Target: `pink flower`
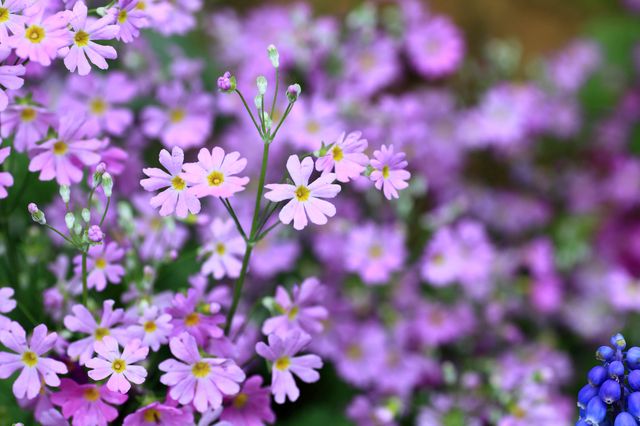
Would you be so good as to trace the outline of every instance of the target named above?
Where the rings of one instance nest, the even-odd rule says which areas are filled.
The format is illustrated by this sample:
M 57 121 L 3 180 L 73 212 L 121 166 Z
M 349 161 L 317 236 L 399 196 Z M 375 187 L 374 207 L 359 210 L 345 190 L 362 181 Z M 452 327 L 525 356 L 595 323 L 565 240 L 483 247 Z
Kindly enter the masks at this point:
M 16 322 L 12 322 L 9 331 L 0 329 L 0 341 L 5 347 L 17 353 L 0 352 L 0 379 L 9 378 L 16 370 L 22 370 L 13 385 L 13 392 L 16 398 L 22 398 L 26 395 L 29 399 L 35 398 L 43 387 L 43 382 L 50 386 L 56 387 L 60 385 L 60 380 L 56 374 L 64 374 L 68 372 L 66 365 L 59 361 L 41 356 L 53 348 L 58 338 L 57 333 L 47 334 L 47 328 L 44 324 L 38 325 L 35 329 L 28 345 L 25 330 Z
M 264 422 L 271 423 L 275 422 L 276 417 L 270 407 L 271 403 L 270 398 L 270 388 L 266 387 L 262 389 L 263 380 L 261 376 L 255 375 L 246 380 L 242 388 L 239 393 L 229 400 L 229 404 L 225 403 L 225 407 L 220 417 L 221 420 L 226 421 L 233 425 L 256 426 L 263 426 Z
M 320 377 L 319 373 L 313 369 L 321 369 L 323 364 L 319 356 L 311 354 L 293 357 L 312 341 L 311 336 L 296 329 L 288 332 L 284 340 L 274 334 L 268 335 L 269 347 L 263 342 L 256 343 L 256 352 L 262 357 L 273 362 L 271 391 L 276 402 L 280 404 L 284 403 L 287 396 L 293 403 L 299 398 L 299 390 L 295 383 L 292 373 L 296 374 L 303 382 L 310 383 L 316 382 Z
M 382 145 L 381 150 L 373 152 L 376 159 L 372 159 L 370 163 L 374 169 L 370 176 L 371 180 L 375 181 L 375 186 L 378 190 L 382 188 L 385 196 L 389 200 L 393 198 L 399 198 L 398 191 L 406 188 L 408 185 L 405 181 L 409 179 L 411 175 L 408 171 L 404 170 L 408 164 L 404 159 L 406 154 L 402 152 L 394 154 L 394 146 L 390 145 L 388 149 L 385 145 Z
M 104 234 L 101 230 L 101 228 L 97 225 L 92 225 L 87 231 L 87 235 L 90 241 L 97 243 L 101 242 L 104 238 Z
M 244 254 L 246 250 L 246 244 L 242 236 L 239 234 L 234 221 L 230 219 L 223 221 L 219 218 L 215 218 L 210 225 L 211 236 L 203 246 L 201 252 L 203 256 L 208 256 L 207 260 L 202 264 L 201 273 L 205 275 L 212 274 L 217 281 L 225 276 L 232 278 L 237 278 L 240 274 L 242 263 L 240 259 Z
M 85 306 L 78 304 L 72 307 L 73 315 L 67 315 L 64 319 L 64 324 L 67 329 L 74 332 L 89 334 L 89 336 L 80 340 L 71 343 L 66 351 L 69 357 L 74 358 L 79 357 L 79 361 L 80 365 L 84 365 L 92 356 L 94 352 L 94 342 L 101 339 L 107 335 L 112 335 L 124 342 L 128 341 L 125 330 L 116 328 L 115 325 L 122 321 L 125 312 L 121 309 L 113 310 L 114 300 L 107 300 L 103 302 L 103 313 L 99 325 Z
M 83 171 L 77 164 L 91 165 L 99 163 L 101 156 L 94 151 L 100 148 L 101 142 L 96 139 L 82 140 L 86 135 L 82 127 L 84 119 L 76 114 L 70 113 L 60 118 L 60 127 L 57 139 L 51 139 L 37 146 L 36 149 L 42 151 L 31 159 L 29 166 L 31 172 L 40 171 L 39 179 L 45 181 L 51 180 L 55 177 L 59 185 L 71 185 L 71 183 L 77 183 L 82 179 Z
M 11 104 L 0 117 L 1 129 L 1 137 L 7 138 L 14 134 L 13 147 L 19 152 L 36 148 L 36 143 L 45 137 L 49 127 L 56 127 L 58 120 L 56 114 L 35 105 L 29 105 Z
M 178 293 L 172 301 L 174 308 L 166 308 L 166 312 L 172 316 L 171 324 L 173 325 L 173 331 L 172 336 L 177 337 L 186 332 L 195 337 L 197 343 L 203 346 L 206 344 L 209 337 L 216 339 L 222 337 L 223 333 L 222 329 L 216 325 L 225 322 L 225 316 L 218 314 L 209 316 L 195 312 L 196 305 L 198 298 L 196 290 L 191 287 L 187 293 L 187 298 L 182 294 Z M 217 305 L 214 314 L 221 308 Z
M 284 339 L 289 331 L 293 329 L 299 329 L 310 334 L 316 334 L 322 332 L 324 328 L 321 321 L 328 318 L 328 312 L 326 308 L 320 305 L 325 296 L 325 287 L 320 284 L 319 280 L 313 277 L 303 281 L 300 287 L 295 285 L 292 292 L 293 296 L 293 302 L 287 292 L 281 285 L 277 287 L 275 299 L 275 309 L 283 314 L 267 319 L 262 328 L 262 333 L 266 335 L 273 333 Z
M 87 286 L 90 289 L 95 287 L 96 291 L 102 291 L 106 288 L 107 280 L 111 283 L 116 284 L 121 283 L 121 277 L 126 273 L 122 265 L 113 263 L 121 260 L 124 256 L 124 249 L 118 247 L 117 242 L 111 242 L 107 245 L 99 245 L 93 246 L 88 248 L 87 267 L 88 274 L 87 281 Z M 74 272 L 78 275 L 82 273 L 82 255 L 77 255 L 73 260 L 75 265 Z
M 127 328 L 129 333 L 132 338 L 141 339 L 143 347 L 150 347 L 155 353 L 159 350 L 161 345 L 167 344 L 169 340 L 168 336 L 172 333 L 173 325 L 169 323 L 172 319 L 171 315 L 167 314 L 163 314 L 159 315 L 159 310 L 157 306 L 144 306 L 143 313 L 138 320 L 138 325 L 132 325 Z
M 21 0 L 2 0 L 0 3 L 0 7 L 5 8 L 3 20 L 0 24 L 0 41 L 5 42 L 9 36 L 9 31 L 13 34 L 24 31 L 25 22 L 26 24 L 28 17 L 18 13 L 22 11 L 32 2 Z
M 137 410 L 136 412 L 129 415 L 124 419 L 123 426 L 147 426 L 151 424 L 158 426 L 182 426 L 188 424 L 192 424 L 194 420 L 193 414 L 188 406 L 179 408 L 161 404 L 157 401 Z
M 51 396 L 51 403 L 62 407 L 62 414 L 67 419 L 73 417 L 72 426 L 107 426 L 107 423 L 116 419 L 119 414 L 118 410 L 107 403 L 116 405 L 120 405 L 127 401 L 128 396 L 108 390 L 106 384 L 99 387 L 93 384 L 78 385 L 75 381 L 68 379 L 61 379 L 60 392 L 53 393 Z
M 115 16 L 115 23 L 120 29 L 119 33 L 115 36 L 117 40 L 121 40 L 125 43 L 133 42 L 135 38 L 139 37 L 140 33 L 139 29 L 148 26 L 147 15 L 146 11 L 142 8 L 139 8 L 139 0 L 119 0 L 117 8 L 116 7 L 109 9 L 109 12 Z
M 5 187 L 11 187 L 14 183 L 13 177 L 10 172 L 0 172 L 0 199 L 8 197 L 8 192 Z M 0 150 L 0 164 L 2 164 L 6 158 L 10 155 L 11 147 L 6 147 L 1 149 Z
M 250 177 L 242 177 L 232 176 L 243 171 L 248 161 L 244 158 L 240 159 L 240 152 L 233 152 L 226 155 L 224 150 L 219 147 L 214 147 L 210 153 L 206 148 L 202 148 L 198 154 L 198 163 L 188 163 L 183 165 L 185 172 L 181 176 L 192 187 L 187 190 L 187 193 L 196 195 L 199 199 L 206 196 L 212 196 L 220 198 L 230 198 L 234 193 L 244 191 L 244 185 L 248 184 Z
M 24 65 L 0 65 L 0 85 L 4 88 L 12 90 L 20 89 L 23 86 L 24 82 L 23 78 L 18 77 L 24 75 L 26 71 Z M 0 90 L 0 111 L 3 111 L 7 108 L 9 99 L 4 90 Z M 4 62 L 11 53 L 11 49 L 5 46 L 0 45 L 0 62 Z
M 345 140 L 345 132 L 340 137 L 334 144 L 332 148 L 322 157 L 317 160 L 315 165 L 317 170 L 323 172 L 323 175 L 330 173 L 335 166 L 336 179 L 341 182 L 348 182 L 359 177 L 366 169 L 369 159 L 363 152 L 368 147 L 368 142 L 364 139 L 360 139 L 361 132 L 357 131 L 349 134 Z
M 185 181 L 180 176 L 183 167 L 184 157 L 184 153 L 180 147 L 173 147 L 171 155 L 166 149 L 161 150 L 159 157 L 159 161 L 169 172 L 169 174 L 157 168 L 146 168 L 142 171 L 150 178 L 139 181 L 146 191 L 154 191 L 158 189 L 168 187 L 168 188 L 152 198 L 149 204 L 155 208 L 161 206 L 160 213 L 161 216 L 167 216 L 176 211 L 176 215 L 181 218 L 187 218 L 189 212 L 195 215 L 199 213 L 201 208 L 201 204 L 197 197 L 187 191 L 188 187 Z
M 105 359 L 97 358 L 93 358 L 87 361 L 85 365 L 89 368 L 94 369 L 88 372 L 89 377 L 97 381 L 110 377 L 107 383 L 108 389 L 114 392 L 118 391 L 124 394 L 128 392 L 131 387 L 130 382 L 137 384 L 142 384 L 147 376 L 147 372 L 144 367 L 132 364 L 146 358 L 149 351 L 148 347 L 140 347 L 141 341 L 138 339 L 131 340 L 124 348 L 124 352 L 120 353 L 119 346 L 117 340 L 107 335 L 102 338 L 102 341 L 94 341 L 94 350 Z
M 8 313 L 12 311 L 17 305 L 17 301 L 10 299 L 14 294 L 14 289 L 9 287 L 2 287 L 0 290 L 0 313 Z M 9 330 L 11 322 L 9 318 L 5 316 L 0 314 L 0 330 Z
M 264 186 L 272 191 L 264 196 L 275 203 L 290 199 L 292 200 L 284 206 L 280 212 L 279 217 L 283 224 L 289 224 L 293 219 L 295 230 L 302 230 L 308 224 L 307 214 L 312 223 L 322 225 L 327 223 L 327 216 L 332 217 L 337 213 L 334 205 L 318 198 L 334 198 L 341 190 L 341 186 L 331 183 L 336 179 L 336 174 L 332 173 L 325 174 L 309 185 L 309 178 L 313 170 L 313 160 L 307 156 L 301 163 L 297 155 L 291 155 L 287 162 L 287 170 L 295 185 L 285 184 L 271 184 Z
M 96 21 L 90 20 L 87 23 L 87 14 L 88 10 L 84 2 L 80 1 L 75 4 L 73 11 L 66 11 L 70 24 L 73 29 L 72 34 L 73 38 L 73 42 L 64 60 L 65 65 L 69 71 L 74 72 L 77 67 L 79 75 L 87 75 L 91 70 L 91 66 L 89 60 L 100 69 L 107 69 L 108 65 L 105 59 L 117 59 L 117 51 L 111 46 L 105 46 L 95 43 L 94 40 L 109 40 L 114 39 L 121 29 L 116 25 L 110 25 L 114 19 L 114 15 L 108 14 Z
M 39 63 L 44 66 L 51 66 L 51 60 L 56 58 L 59 49 L 66 47 L 74 41 L 67 26 L 69 22 L 65 12 L 59 12 L 49 17 L 43 21 L 44 8 L 41 7 L 36 13 L 27 20 L 26 27 L 16 28 L 16 32 L 12 36 L 7 39 L 7 45 L 15 50 L 16 55 L 23 59 L 29 59 Z
M 160 378 L 161 383 L 171 387 L 168 395 L 183 405 L 193 402 L 196 410 L 202 413 L 209 407 L 216 409 L 222 405 L 223 395 L 236 395 L 240 389 L 239 383 L 245 381 L 245 374 L 232 360 L 221 358 L 201 358 L 195 338 L 187 333 L 183 333 L 180 338 L 171 338 L 170 345 L 172 354 L 184 363 L 171 359 L 165 360 L 157 367 L 162 371 L 168 372 Z

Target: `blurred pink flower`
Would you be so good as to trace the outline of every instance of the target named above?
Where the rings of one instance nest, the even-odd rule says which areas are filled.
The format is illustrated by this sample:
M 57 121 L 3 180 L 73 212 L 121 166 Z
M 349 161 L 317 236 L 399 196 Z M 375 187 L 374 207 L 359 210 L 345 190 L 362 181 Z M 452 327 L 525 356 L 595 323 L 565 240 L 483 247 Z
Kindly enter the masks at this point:
M 335 168 L 336 179 L 341 182 L 349 182 L 349 180 L 357 179 L 366 169 L 369 159 L 363 152 L 367 147 L 368 143 L 366 139 L 360 139 L 361 133 L 359 130 L 351 133 L 345 138 L 345 133 L 342 134 L 327 153 L 316 161 L 316 170 L 321 171 L 324 175 L 331 172 Z
M 375 181 L 375 188 L 383 190 L 385 196 L 389 201 L 393 198 L 399 198 L 398 191 L 407 188 L 409 183 L 404 182 L 412 176 L 408 171 L 404 170 L 408 165 L 407 161 L 403 161 L 405 157 L 404 152 L 394 154 L 394 146 L 390 145 L 388 149 L 385 145 L 382 145 L 381 150 L 374 151 L 374 155 L 375 159 L 371 159 L 370 163 L 374 170 L 370 175 L 371 180 Z
M 93 384 L 78 385 L 75 381 L 68 379 L 61 379 L 60 392 L 53 393 L 51 396 L 51 403 L 62 407 L 62 414 L 67 419 L 73 417 L 72 426 L 106 426 L 108 422 L 115 420 L 119 414 L 118 410 L 108 404 L 121 405 L 127 401 L 128 396 L 115 392 L 109 390 L 106 384 L 99 387 Z
M 93 246 L 88 248 L 87 265 L 88 276 L 87 279 L 87 287 L 90 289 L 95 287 L 96 291 L 103 291 L 106 287 L 107 281 L 114 284 L 119 284 L 125 273 L 123 266 L 115 263 L 122 260 L 124 256 L 124 249 L 118 247 L 117 243 L 113 241 L 106 245 L 99 245 Z M 80 275 L 82 272 L 82 255 L 76 255 L 73 260 L 75 265 L 74 270 L 75 274 Z

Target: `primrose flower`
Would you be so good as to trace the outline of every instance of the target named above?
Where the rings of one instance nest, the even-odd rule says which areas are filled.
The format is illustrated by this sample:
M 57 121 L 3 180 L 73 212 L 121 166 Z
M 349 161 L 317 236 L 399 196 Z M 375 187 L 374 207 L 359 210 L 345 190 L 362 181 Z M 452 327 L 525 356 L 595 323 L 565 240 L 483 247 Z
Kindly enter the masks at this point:
M 18 14 L 30 4 L 26 1 L 6 0 L 0 1 L 0 6 L 3 11 L 2 22 L 0 22 L 0 41 L 5 42 L 9 36 L 9 31 L 13 34 L 23 31 L 28 18 L 27 16 Z
M 58 122 L 56 114 L 36 105 L 30 105 L 12 104 L 0 115 L 1 133 L 1 138 L 7 138 L 14 134 L 13 147 L 19 152 L 36 148 L 36 143 L 45 137 L 49 127 L 56 127 Z
M 64 60 L 65 65 L 69 71 L 74 72 L 77 67 L 79 75 L 87 75 L 91 70 L 91 66 L 89 60 L 100 69 L 107 69 L 108 65 L 105 59 L 117 59 L 117 53 L 114 47 L 101 45 L 94 42 L 94 40 L 109 40 L 114 39 L 121 29 L 116 25 L 109 25 L 114 21 L 114 16 L 109 14 L 93 22 L 87 20 L 88 9 L 84 2 L 78 1 L 75 5 L 72 11 L 67 11 L 69 23 L 73 29 L 72 34 L 73 38 L 73 42 Z
M 169 340 L 168 336 L 172 333 L 173 325 L 169 323 L 172 319 L 171 315 L 165 313 L 159 315 L 159 310 L 157 306 L 144 306 L 143 313 L 138 320 L 138 325 L 132 325 L 128 327 L 128 331 L 131 337 L 141 339 L 143 347 L 150 347 L 155 353 L 159 350 L 161 345 L 167 344 Z
M 109 9 L 109 13 L 115 15 L 115 20 L 114 24 L 120 28 L 120 30 L 116 36 L 116 40 L 121 40 L 125 43 L 129 43 L 133 42 L 135 38 L 139 37 L 140 33 L 140 28 L 148 27 L 147 14 L 139 0 L 119 0 L 117 7 Z
M 11 187 L 14 183 L 13 177 L 10 172 L 0 172 L 0 199 L 8 197 L 8 192 L 5 187 Z M 0 150 L 0 164 L 2 164 L 9 155 L 11 151 L 11 147 L 6 147 L 1 149 Z
M 80 115 L 73 113 L 68 113 L 60 119 L 60 126 L 57 138 L 51 139 L 37 146 L 36 150 L 42 151 L 32 158 L 29 165 L 29 172 L 40 171 L 39 179 L 45 181 L 51 180 L 55 177 L 59 185 L 71 185 L 71 183 L 77 183 L 82 179 L 83 171 L 77 164 L 88 166 L 100 163 L 101 156 L 95 151 L 101 147 L 102 142 L 97 139 L 82 140 L 86 135 L 83 128 L 84 118 Z
M 168 372 L 160 378 L 161 383 L 171 387 L 168 394 L 173 399 L 184 405 L 192 402 L 197 411 L 202 413 L 209 407 L 216 409 L 222 405 L 224 395 L 228 396 L 237 394 L 240 390 L 240 385 L 245 379 L 245 373 L 231 359 L 219 358 L 201 358 L 195 338 L 187 333 L 183 333 L 179 339 L 175 337 L 170 340 L 170 347 L 172 354 L 182 362 L 172 359 L 165 360 L 157 367 L 162 371 Z
M 17 305 L 17 301 L 10 299 L 14 294 L 14 289 L 9 287 L 2 287 L 0 290 L 0 313 L 8 313 L 12 311 Z M 0 314 L 0 330 L 7 330 L 10 328 L 11 320 L 7 317 Z
M 322 332 L 324 328 L 321 321 L 328 319 L 328 311 L 321 304 L 325 294 L 325 287 L 321 284 L 317 278 L 313 277 L 303 281 L 300 287 L 296 285 L 292 289 L 293 301 L 292 301 L 287 291 L 281 286 L 277 287 L 275 299 L 275 309 L 283 314 L 267 319 L 264 323 L 262 330 L 263 334 L 268 335 L 273 333 L 284 339 L 289 331 L 293 329 L 299 329 L 310 334 L 316 334 Z
M 376 159 L 372 159 L 370 163 L 374 170 L 371 174 L 371 180 L 375 181 L 375 188 L 383 190 L 385 197 L 389 200 L 393 198 L 400 198 L 397 191 L 407 188 L 408 184 L 405 181 L 409 179 L 411 175 L 408 171 L 404 170 L 408 164 L 404 159 L 406 154 L 402 152 L 394 154 L 394 146 L 390 145 L 388 149 L 385 145 L 382 145 L 381 150 L 373 152 Z
M 26 71 L 25 67 L 22 65 L 0 65 L 0 85 L 4 88 L 12 90 L 20 89 L 24 84 L 24 80 L 20 76 L 24 75 Z M 4 111 L 8 105 L 9 99 L 5 91 L 0 89 L 0 111 Z M 5 46 L 0 45 L 0 62 L 4 62 L 11 53 L 11 49 Z
M 0 379 L 7 379 L 17 370 L 22 370 L 13 385 L 13 392 L 16 398 L 25 398 L 32 399 L 36 397 L 44 384 L 55 387 L 60 386 L 60 380 L 56 374 L 64 374 L 68 372 L 66 365 L 59 361 L 42 356 L 54 347 L 58 338 L 57 333 L 53 332 L 47 335 L 47 327 L 43 324 L 38 325 L 34 330 L 29 344 L 27 342 L 25 330 L 16 322 L 12 322 L 8 330 L 0 330 L 0 341 L 5 347 L 17 353 L 0 352 Z
M 38 11 L 32 16 L 27 19 L 26 27 L 16 28 L 16 32 L 12 36 L 8 38 L 6 42 L 9 47 L 14 48 L 17 56 L 23 59 L 29 59 L 46 67 L 51 66 L 51 60 L 57 57 L 58 50 L 66 47 L 74 41 L 67 26 L 69 22 L 65 12 L 59 12 L 48 17 L 43 21 L 44 8 L 40 7 Z
M 237 278 L 240 274 L 242 264 L 241 259 L 246 250 L 246 244 L 242 236 L 238 232 L 233 219 L 229 219 L 225 221 L 219 218 L 215 218 L 210 225 L 211 236 L 204 245 L 201 250 L 202 256 L 208 256 L 201 269 L 201 273 L 204 275 L 212 274 L 214 278 L 218 280 L 226 276 L 233 278 Z
M 59 392 L 52 393 L 51 398 L 51 402 L 56 405 L 62 407 L 62 414 L 67 419 L 73 417 L 72 426 L 106 426 L 108 422 L 115 420 L 119 414 L 118 410 L 109 404 L 121 405 L 127 401 L 128 396 L 115 392 L 109 390 L 106 384 L 99 387 L 93 384 L 78 385 L 75 381 L 68 379 L 62 379 Z
M 164 405 L 157 401 L 148 405 L 139 409 L 134 413 L 130 414 L 124 419 L 123 426 L 148 426 L 150 423 L 158 426 L 181 426 L 187 424 L 193 424 L 194 417 L 190 407 L 173 407 L 168 405 Z
M 96 291 L 102 291 L 106 288 L 107 280 L 111 283 L 116 284 L 120 283 L 125 271 L 122 265 L 114 263 L 121 260 L 124 256 L 124 248 L 119 248 L 117 242 L 111 242 L 106 245 L 98 245 L 89 247 L 87 254 L 87 269 L 88 273 L 87 282 L 87 287 L 90 289 L 95 287 Z M 78 275 L 82 273 L 82 255 L 77 255 L 73 260 L 75 265 L 74 272 Z
M 254 375 L 245 381 L 240 392 L 232 398 L 229 398 L 229 404 L 225 403 L 225 407 L 220 417 L 221 420 L 226 421 L 233 425 L 258 426 L 262 426 L 264 422 L 272 424 L 276 418 L 270 406 L 270 387 L 262 387 L 263 381 L 262 377 L 258 375 Z
M 311 342 L 312 337 L 296 329 L 288 332 L 284 340 L 274 334 L 268 336 L 268 346 L 263 342 L 257 342 L 255 350 L 262 357 L 273 362 L 271 391 L 277 404 L 283 404 L 287 396 L 292 403 L 297 400 L 300 392 L 295 383 L 292 373 L 296 374 L 301 380 L 307 383 L 316 382 L 320 377 L 319 373 L 313 369 L 321 369 L 323 364 L 319 356 L 311 354 L 293 357 Z
M 191 287 L 187 292 L 187 297 L 180 293 L 177 294 L 172 301 L 173 308 L 167 308 L 164 310 L 174 318 L 170 322 L 173 326 L 173 331 L 172 336 L 179 336 L 185 332 L 193 335 L 199 345 L 205 345 L 209 337 L 216 339 L 222 337 L 224 331 L 216 325 L 225 322 L 225 316 L 216 313 L 221 308 L 217 304 L 212 315 L 206 315 L 196 312 L 195 310 L 198 299 L 197 291 Z
M 229 198 L 235 193 L 245 190 L 244 185 L 248 184 L 250 177 L 238 177 L 233 175 L 240 173 L 245 169 L 247 162 L 246 158 L 240 158 L 240 152 L 233 152 L 226 155 L 224 150 L 219 147 L 214 147 L 210 153 L 205 147 L 198 152 L 198 163 L 187 163 L 183 165 L 185 172 L 181 176 L 192 187 L 187 190 L 187 193 L 192 194 L 200 198 L 207 196 L 212 196 L 220 198 Z
M 368 142 L 364 139 L 360 139 L 361 132 L 358 131 L 350 133 L 346 138 L 344 132 L 327 153 L 316 161 L 316 170 L 323 172 L 323 175 L 331 172 L 335 168 L 336 179 L 341 182 L 348 182 L 359 177 L 366 169 L 369 159 L 363 152 L 368 147 Z
M 155 208 L 160 207 L 160 216 L 167 216 L 175 211 L 177 216 L 184 219 L 187 218 L 189 212 L 194 215 L 199 213 L 201 208 L 201 204 L 197 197 L 187 191 L 188 187 L 185 181 L 180 176 L 183 167 L 184 157 L 184 153 L 180 147 L 173 147 L 171 155 L 166 149 L 161 150 L 159 157 L 159 161 L 169 172 L 169 174 L 157 168 L 146 168 L 142 171 L 150 178 L 139 181 L 146 191 L 152 191 L 163 188 L 169 187 L 150 200 L 150 205 Z
M 131 387 L 130 382 L 137 384 L 142 384 L 147 376 L 147 372 L 144 367 L 132 364 L 146 358 L 149 351 L 148 347 L 140 347 L 141 341 L 138 339 L 131 340 L 124 348 L 124 352 L 120 353 L 118 341 L 111 336 L 105 335 L 101 341 L 94 341 L 94 349 L 102 358 L 94 358 L 87 361 L 85 365 L 89 368 L 94 369 L 88 372 L 89 377 L 97 381 L 110 377 L 107 383 L 108 389 L 114 392 L 127 393 Z
M 287 162 L 287 169 L 294 184 L 269 184 L 264 187 L 272 191 L 265 194 L 265 198 L 275 202 L 279 202 L 290 199 L 292 200 L 284 206 L 280 212 L 279 217 L 283 224 L 289 224 L 293 219 L 295 230 L 303 230 L 308 223 L 307 214 L 312 223 L 322 225 L 327 223 L 327 216 L 332 217 L 337 213 L 334 205 L 319 198 L 334 198 L 341 190 L 340 186 L 332 183 L 336 177 L 335 173 L 326 173 L 309 185 L 309 179 L 314 167 L 312 158 L 306 157 L 301 163 L 297 155 L 291 155 Z

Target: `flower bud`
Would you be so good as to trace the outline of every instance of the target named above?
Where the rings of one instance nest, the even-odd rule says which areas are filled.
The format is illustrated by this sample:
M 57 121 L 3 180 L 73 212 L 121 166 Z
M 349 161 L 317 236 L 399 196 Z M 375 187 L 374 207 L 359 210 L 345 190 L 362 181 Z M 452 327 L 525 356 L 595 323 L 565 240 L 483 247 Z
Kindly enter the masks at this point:
M 82 232 L 82 226 L 78 223 L 77 222 L 74 226 L 74 233 L 79 236 Z
M 83 220 L 88 223 L 90 221 L 91 215 L 90 211 L 86 208 L 84 208 L 81 213 Z
M 608 369 L 608 373 L 611 378 L 615 379 L 624 376 L 625 367 L 624 366 L 621 361 L 614 361 L 609 364 Z
M 168 258 L 170 259 L 168 260 L 174 261 L 178 258 L 178 254 L 177 250 L 173 249 L 169 252 Z
M 632 363 L 632 364 L 636 364 L 640 363 L 640 347 L 631 347 L 627 352 L 626 356 L 626 360 Z
M 61 185 L 60 188 L 59 192 L 63 202 L 68 203 L 70 199 L 70 190 L 69 186 L 65 185 Z
M 596 352 L 596 357 L 599 361 L 604 362 L 609 362 L 613 360 L 615 356 L 615 350 L 608 346 L 601 346 Z
M 226 71 L 223 76 L 219 77 L 217 83 L 219 91 L 229 93 L 236 89 L 236 81 L 235 77 L 231 76 L 230 72 Z
M 267 112 L 265 112 L 267 111 L 263 112 L 263 117 L 265 125 L 265 129 L 269 132 L 272 126 L 272 120 Z
M 257 79 L 257 84 L 260 94 L 263 95 L 266 93 L 267 85 L 267 79 L 263 76 L 259 76 Z
M 598 397 L 593 397 L 589 402 L 586 409 L 585 418 L 588 424 L 597 424 L 601 423 L 604 419 L 606 415 L 607 411 L 607 405 Z
M 628 412 L 637 418 L 640 417 L 640 392 L 632 392 L 626 399 L 626 401 L 628 405 Z
M 68 229 L 73 229 L 75 222 L 75 215 L 72 213 L 67 213 L 65 216 L 65 221 Z
M 96 168 L 95 173 L 100 175 L 101 177 L 106 171 L 106 165 L 104 162 L 100 162 Z
M 97 225 L 93 225 L 88 229 L 87 234 L 89 240 L 95 243 L 98 243 L 103 241 L 104 235 L 99 226 Z
M 34 203 L 30 203 L 28 206 L 28 211 L 33 215 L 37 214 L 39 211 L 36 204 Z
M 268 46 L 268 48 L 269 58 L 272 64 L 275 68 L 279 68 L 279 54 L 276 48 L 273 44 L 272 44 Z
M 262 96 L 260 95 L 256 95 L 255 99 L 254 97 L 254 102 L 257 109 L 262 109 L 263 104 L 262 100 Z
M 297 84 L 291 85 L 289 86 L 287 90 L 287 98 L 289 103 L 293 103 L 293 102 L 297 101 L 298 98 L 301 92 L 301 87 L 300 85 L 296 83 Z
M 608 373 L 606 369 L 602 366 L 596 366 L 590 370 L 587 376 L 590 385 L 596 387 L 601 386 L 608 377 Z
M 616 349 L 620 350 L 624 350 L 626 346 L 626 342 L 622 334 L 619 333 L 611 337 L 610 342 L 612 345 L 616 347 Z
M 35 203 L 31 203 L 28 205 L 28 209 L 31 214 L 32 218 L 33 221 L 42 225 L 46 225 L 46 219 L 44 213 L 38 209 L 36 204 Z
M 614 426 L 637 426 L 637 425 L 636 421 L 632 415 L 626 412 L 622 412 L 617 415 L 617 416 L 614 423 Z
M 620 385 L 617 381 L 609 379 L 611 380 L 606 380 L 600 388 L 599 395 L 600 399 L 607 404 L 612 404 L 618 401 L 621 396 L 621 392 Z
M 113 183 L 111 176 L 107 171 L 102 177 L 102 186 L 104 193 L 107 197 L 111 197 L 112 193 Z
M 599 391 L 599 387 L 594 387 L 588 384 L 579 391 L 578 396 L 578 406 L 583 409 L 586 409 L 587 405 L 591 399 L 598 396 Z
M 629 385 L 633 389 L 637 391 L 640 390 L 640 370 L 634 370 L 629 373 L 628 377 L 628 381 Z
M 143 269 L 143 275 L 145 280 L 150 281 L 153 279 L 153 274 L 154 276 L 155 271 L 153 267 L 149 265 L 145 265 Z

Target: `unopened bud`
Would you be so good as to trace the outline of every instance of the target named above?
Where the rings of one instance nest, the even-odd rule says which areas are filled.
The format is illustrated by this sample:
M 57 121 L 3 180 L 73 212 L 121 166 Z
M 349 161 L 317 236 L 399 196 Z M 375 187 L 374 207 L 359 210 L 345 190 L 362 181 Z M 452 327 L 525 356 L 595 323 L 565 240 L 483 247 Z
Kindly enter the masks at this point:
M 143 269 L 143 273 L 144 277 L 145 280 L 150 281 L 153 279 L 153 274 L 154 276 L 155 271 L 153 267 L 149 265 L 145 265 Z
M 272 44 L 268 46 L 268 48 L 269 58 L 272 64 L 275 68 L 279 68 L 279 54 L 276 48 L 273 44 Z
M 267 112 L 265 111 L 263 114 L 264 121 L 266 130 L 268 131 L 271 129 L 272 125 L 272 120 Z
M 256 95 L 255 99 L 254 97 L 254 102 L 256 106 L 257 109 L 262 109 L 263 104 L 262 100 L 262 96 L 260 95 Z
M 177 250 L 173 249 L 169 252 L 169 260 L 174 261 L 178 258 L 178 254 Z
M 257 79 L 257 84 L 260 94 L 263 95 L 266 93 L 267 85 L 267 81 L 266 77 L 262 76 L 259 76 Z
M 296 83 L 297 84 L 291 85 L 289 86 L 287 90 L 287 98 L 290 104 L 291 103 L 296 102 L 301 92 L 301 87 L 300 85 Z
M 75 222 L 75 215 L 72 213 L 67 213 L 65 216 L 65 221 L 68 229 L 73 229 Z
M 63 200 L 63 202 L 68 203 L 70 199 L 70 190 L 69 186 L 65 185 L 62 185 L 60 188 L 59 193 Z
M 103 174 L 102 179 L 102 186 L 104 193 L 107 197 L 111 197 L 112 194 L 113 182 L 111 175 L 107 172 Z
M 38 209 L 37 205 L 35 203 L 31 203 L 28 205 L 28 209 L 31 214 L 33 220 L 37 223 L 44 225 L 46 224 L 46 219 L 44 213 Z
M 231 76 L 230 72 L 226 71 L 223 76 L 219 77 L 217 83 L 219 91 L 230 93 L 236 89 L 236 81 L 235 77 Z
M 90 211 L 86 208 L 84 208 L 81 214 L 84 221 L 88 223 L 90 221 L 91 215 Z
M 28 206 L 28 211 L 33 215 L 37 214 L 40 211 L 35 203 L 30 203 Z
M 100 162 L 96 168 L 95 173 L 101 175 L 103 175 L 106 171 L 106 165 L 104 162 Z
M 78 223 L 77 222 L 74 226 L 74 232 L 76 235 L 80 235 L 82 232 L 82 226 Z
M 94 225 L 88 228 L 87 235 L 90 241 L 97 243 L 102 242 L 104 235 L 99 226 L 98 225 Z

